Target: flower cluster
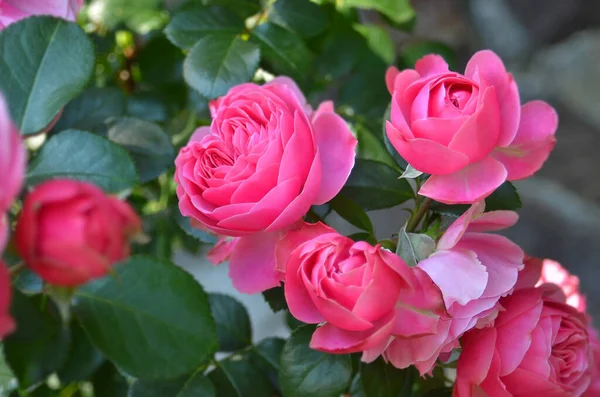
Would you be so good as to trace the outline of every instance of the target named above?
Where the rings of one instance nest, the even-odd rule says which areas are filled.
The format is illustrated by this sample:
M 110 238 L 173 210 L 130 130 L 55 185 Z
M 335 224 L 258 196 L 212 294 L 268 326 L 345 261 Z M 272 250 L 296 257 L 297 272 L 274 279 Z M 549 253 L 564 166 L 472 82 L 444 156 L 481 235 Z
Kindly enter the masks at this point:
M 519 218 L 513 211 L 485 211 L 484 199 L 504 182 L 526 178 L 539 170 L 553 149 L 558 119 L 555 110 L 545 102 L 534 101 L 521 106 L 516 83 L 499 58 L 490 51 L 480 51 L 471 58 L 464 75 L 450 71 L 441 57 L 430 54 L 417 62 L 415 70 L 389 69 L 385 77 L 392 99 L 386 130 L 391 144 L 414 169 L 425 174 L 418 194 L 445 204 L 470 204 L 470 208 L 433 241 L 433 249 L 412 268 L 398 255 L 381 246 L 343 236 L 322 222 L 308 224 L 303 218 L 312 205 L 326 203 L 340 192 L 354 165 L 356 139 L 328 101 L 313 111 L 297 85 L 287 77 L 279 77 L 264 85 L 242 84 L 211 103 L 212 125 L 198 129 L 176 160 L 176 179 L 180 210 L 196 226 L 220 235 L 220 241 L 208 256 L 214 264 L 228 259 L 234 287 L 245 293 L 257 293 L 284 283 L 285 297 L 291 314 L 304 323 L 319 324 L 312 337 L 311 348 L 331 353 L 362 353 L 362 361 L 370 362 L 381 356 L 398 369 L 414 365 L 422 375 L 431 374 L 438 361 L 448 361 L 457 348 L 461 348 L 454 396 L 530 396 L 539 391 L 554 396 L 596 396 L 600 387 L 593 380 L 600 371 L 598 340 L 585 313 L 585 300 L 578 291 L 578 281 L 555 262 L 526 257 L 521 248 L 507 238 L 490 232 L 513 226 Z

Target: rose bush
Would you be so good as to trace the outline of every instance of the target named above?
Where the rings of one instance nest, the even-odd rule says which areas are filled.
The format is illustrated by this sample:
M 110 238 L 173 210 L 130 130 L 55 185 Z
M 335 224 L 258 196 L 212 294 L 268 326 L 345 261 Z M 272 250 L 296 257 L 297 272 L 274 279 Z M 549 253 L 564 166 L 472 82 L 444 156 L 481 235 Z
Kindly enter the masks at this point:
M 469 204 L 485 198 L 504 182 L 529 177 L 539 169 L 547 158 L 554 145 L 558 118 L 553 108 L 543 101 L 532 101 L 521 107 L 517 86 L 511 74 L 507 73 L 501 60 L 492 51 L 480 51 L 471 58 L 463 75 L 449 71 L 447 63 L 438 55 L 429 55 L 416 62 L 415 69 L 408 69 L 401 72 L 394 68 L 389 69 L 386 75 L 386 83 L 392 97 L 391 118 L 386 125 L 387 136 L 403 158 L 416 169 L 431 176 L 420 189 L 420 194 L 441 202 L 453 204 L 462 203 Z
M 275 270 L 274 247 L 280 231 L 299 221 L 312 205 L 325 203 L 335 196 L 346 182 L 354 163 L 356 141 L 343 119 L 333 112 L 333 105 L 329 102 L 322 103 L 314 113 L 297 85 L 290 78 L 280 77 L 263 86 L 244 84 L 232 89 L 223 97 L 211 102 L 212 126 L 199 128 L 177 157 L 175 178 L 181 213 L 217 233 L 229 236 L 241 236 L 231 254 L 230 275 L 236 288 L 242 292 L 255 293 L 278 285 L 281 277 Z
M 73 287 L 107 274 L 113 264 L 129 256 L 129 239 L 141 229 L 140 220 L 128 204 L 107 195 L 98 188 L 88 183 L 69 180 L 53 180 L 37 186 L 25 199 L 22 212 L 19 217 L 15 233 L 16 245 L 25 263 L 47 282 L 57 285 Z

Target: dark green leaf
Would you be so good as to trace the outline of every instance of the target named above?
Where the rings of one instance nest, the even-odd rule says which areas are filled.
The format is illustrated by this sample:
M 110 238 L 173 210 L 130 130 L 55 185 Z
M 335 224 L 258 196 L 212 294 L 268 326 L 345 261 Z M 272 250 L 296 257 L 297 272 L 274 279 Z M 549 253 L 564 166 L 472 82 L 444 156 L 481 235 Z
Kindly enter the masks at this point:
M 386 165 L 375 161 L 358 159 L 346 184 L 341 193 L 355 202 L 367 211 L 392 207 L 407 201 L 413 197 L 413 190 L 405 179 L 398 179 L 398 172 Z
M 333 21 L 333 26 L 325 39 L 322 50 L 316 62 L 318 71 L 320 75 L 335 79 L 339 78 L 349 73 L 357 64 L 361 56 L 368 48 L 366 41 L 363 36 L 356 31 L 353 27 L 340 17 Z M 336 13 L 336 17 L 340 14 Z
M 507 210 L 516 210 L 522 208 L 522 203 L 516 188 L 512 183 L 507 181 L 494 191 L 490 196 L 486 198 L 486 211 Z
M 126 110 L 127 115 L 152 122 L 166 122 L 169 117 L 169 110 L 163 98 L 155 93 L 136 93 L 127 97 Z
M 339 96 L 339 102 L 344 105 L 349 106 L 355 114 L 360 114 L 368 117 L 377 118 L 383 115 L 391 97 L 386 87 L 385 82 L 383 77 L 387 68 L 387 64 L 370 51 L 368 51 L 361 55 L 361 59 L 356 68 L 357 71 L 341 88 Z
M 413 68 L 416 62 L 417 61 L 426 55 L 431 54 L 437 54 L 443 57 L 449 65 L 450 69 L 454 70 L 456 66 L 456 54 L 452 49 L 443 43 L 430 41 L 425 41 L 423 42 L 418 42 L 407 45 L 402 48 L 401 58 L 406 67 Z
M 92 282 L 79 289 L 76 293 L 74 312 L 95 346 L 117 365 L 133 376 L 143 379 L 172 378 L 191 372 L 207 361 L 217 349 L 216 327 L 211 315 L 207 295 L 191 275 L 173 264 L 148 257 L 137 256 L 114 268 L 116 274 Z
M 313 37 L 323 32 L 327 27 L 328 22 L 327 17 L 318 5 L 310 1 L 304 0 L 277 0 L 274 5 L 269 18 L 275 22 L 297 33 L 303 37 Z
M 286 323 L 289 329 L 293 331 L 299 327 L 305 325 L 305 323 L 301 322 L 302 321 L 296 319 L 288 310 L 286 313 Z
M 190 4 L 180 9 L 174 16 L 165 31 L 165 32 L 170 41 L 179 47 L 186 49 L 192 48 L 196 42 L 208 35 L 215 33 L 228 33 L 234 36 L 244 30 L 244 22 L 242 18 L 226 8 L 218 6 L 208 7 L 198 4 Z
M 225 94 L 233 86 L 249 81 L 252 77 L 258 66 L 260 55 L 259 47 L 252 42 L 244 41 L 235 35 L 222 33 L 207 35 L 196 43 L 188 55 L 184 63 L 184 76 L 188 84 L 206 98 L 212 99 Z
M 279 379 L 278 375 L 279 369 L 279 363 L 282 350 L 286 340 L 279 338 L 266 338 L 256 345 L 252 351 L 251 356 L 251 360 L 262 373 L 266 373 L 272 387 L 280 393 Z
M 130 188 L 137 184 L 139 180 L 133 161 L 125 150 L 118 145 L 103 138 L 88 132 L 73 130 L 67 130 L 52 137 L 42 148 L 38 155 L 31 164 L 27 176 L 27 184 L 34 185 L 49 179 L 62 178 L 70 178 L 94 183 L 109 192 L 119 192 Z
M 71 342 L 65 362 L 57 373 L 62 384 L 66 384 L 78 381 L 84 381 L 97 370 L 104 361 L 104 358 L 92 344 L 81 326 L 74 321 L 71 327 Z
M 360 376 L 364 389 L 365 395 L 371 397 L 397 397 L 401 395 L 403 388 L 411 389 L 412 386 L 410 376 L 407 370 L 400 370 L 387 363 L 381 357 L 374 362 L 370 364 L 361 363 L 360 368 Z
M 362 380 L 359 373 L 353 379 L 349 391 L 350 397 L 368 397 L 365 393 Z
M 11 313 L 17 324 L 16 331 L 3 341 L 6 360 L 19 381 L 19 387 L 24 390 L 42 381 L 48 376 L 60 368 L 67 355 L 70 340 L 69 329 L 63 326 L 59 313 L 52 301 L 41 295 L 26 296 L 17 290 L 13 290 Z
M 285 299 L 284 293 L 284 289 L 281 285 L 267 290 L 262 292 L 263 297 L 269 305 L 273 312 L 276 312 L 287 309 L 287 303 Z
M 105 362 L 94 374 L 91 379 L 94 390 L 94 397 L 127 397 L 128 393 L 129 385 L 126 379 L 116 369 L 113 364 L 106 360 Z
M 137 63 L 144 83 L 148 83 L 157 87 L 163 87 L 170 84 L 179 83 L 182 79 L 182 66 L 184 58 L 183 52 L 175 46 L 164 36 L 160 35 L 152 39 L 143 46 L 137 55 Z
M 447 388 L 443 387 L 445 388 L 440 388 L 427 391 L 427 392 L 423 393 L 422 397 L 451 397 L 452 395 L 452 390 L 451 388 Z
M 273 23 L 266 23 L 259 26 L 252 31 L 252 40 L 259 44 L 263 58 L 267 60 L 272 67 L 274 72 L 281 74 L 285 74 L 300 82 L 306 79 L 311 67 L 311 54 L 300 37 L 294 33 L 280 26 Z
M 207 6 L 214 5 L 225 7 L 234 12 L 239 16 L 244 19 L 258 13 L 261 9 L 261 0 L 202 0 L 202 3 Z
M 190 218 L 182 216 L 178 209 L 174 209 L 173 211 L 175 219 L 177 223 L 180 227 L 183 230 L 189 235 L 196 238 L 202 242 L 210 244 L 213 244 L 217 242 L 217 237 L 202 230 L 192 227 L 190 223 Z
M 369 217 L 361 207 L 353 201 L 342 195 L 338 195 L 330 201 L 330 207 L 344 219 L 360 229 L 365 230 L 371 233 L 373 232 L 373 226 L 369 218 Z
M 379 134 L 375 135 L 371 130 L 361 124 L 355 124 L 358 141 L 357 157 L 361 159 L 377 161 L 385 164 L 395 169 L 399 172 L 402 172 L 398 167 L 398 165 L 388 151 L 382 139 Z
M 375 245 L 378 243 L 377 242 L 373 236 L 372 233 L 362 232 L 358 232 L 360 233 L 355 233 L 348 236 L 348 237 L 354 241 L 365 241 L 369 243 L 370 244 Z
M 374 9 L 389 17 L 394 23 L 401 24 L 406 23 L 415 17 L 415 13 L 410 3 L 410 0 L 345 0 L 344 5 L 346 6 L 369 9 Z
M 273 392 L 271 386 L 265 374 L 260 372 L 250 359 L 248 355 L 237 355 L 218 362 L 216 369 L 207 375 L 216 388 L 218 397 L 244 397 L 248 396 L 257 397 L 273 397 Z
M 108 139 L 118 144 L 126 149 L 129 153 L 135 164 L 142 183 L 149 181 L 157 177 L 173 164 L 175 156 L 175 151 L 168 135 L 157 125 L 150 122 L 128 117 L 117 119 L 110 127 L 107 134 Z
M 238 301 L 231 296 L 215 293 L 208 296 L 212 314 L 216 324 L 219 347 L 219 351 L 228 352 L 239 350 L 252 344 L 252 329 L 250 319 L 245 307 Z
M 42 131 L 68 102 L 83 90 L 92 73 L 94 65 L 94 53 L 92 45 L 82 29 L 75 24 L 64 20 L 47 16 L 35 16 L 11 25 L 4 29 L 0 35 L 0 89 L 6 97 L 7 102 L 15 122 L 22 134 L 32 134 Z
M 54 130 L 59 131 L 70 129 L 75 129 L 93 132 L 105 131 L 105 122 L 112 118 L 122 116 L 125 111 L 125 95 L 123 91 L 117 88 L 111 87 L 105 88 L 92 88 L 84 92 L 78 97 L 66 106 L 63 113 L 54 128 Z
M 313 350 L 308 346 L 313 332 L 313 328 L 304 326 L 295 330 L 290 338 L 286 343 L 281 356 L 280 367 L 280 381 L 283 395 L 287 397 L 339 397 L 346 389 L 350 382 L 352 374 L 352 366 L 350 356 L 329 354 Z
M 366 38 L 369 48 L 387 64 L 393 64 L 396 57 L 396 50 L 394 42 L 385 28 L 375 24 L 357 24 L 355 28 L 358 31 Z
M 2 348 L 0 352 L 0 395 L 7 395 L 10 390 L 13 390 L 16 385 L 16 379 L 14 374 L 6 361 L 4 353 Z
M 149 381 L 139 380 L 134 382 L 129 392 L 128 397 L 215 397 L 216 393 L 214 387 L 208 378 L 203 375 L 201 371 L 196 371 L 188 375 L 184 376 L 178 379 L 165 381 Z

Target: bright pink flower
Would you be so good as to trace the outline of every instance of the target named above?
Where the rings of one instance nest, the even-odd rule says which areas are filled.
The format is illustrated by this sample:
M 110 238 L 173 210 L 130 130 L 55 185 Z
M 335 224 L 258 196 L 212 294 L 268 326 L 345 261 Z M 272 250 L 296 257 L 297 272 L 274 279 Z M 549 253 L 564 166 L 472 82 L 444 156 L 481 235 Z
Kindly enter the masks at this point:
M 277 258 L 278 268 L 285 273 L 285 297 L 292 315 L 303 322 L 313 324 L 325 322 L 313 335 L 310 346 L 315 349 L 333 353 L 363 352 L 363 361 L 373 361 L 387 346 L 391 333 L 409 338 L 417 335 L 434 333 L 439 320 L 445 313 L 440 293 L 426 274 L 418 268 L 410 268 L 395 254 L 376 246 L 372 246 L 365 242 L 355 242 L 349 238 L 341 235 L 322 223 L 307 225 L 289 231 L 277 246 Z
M 590 340 L 590 346 L 592 350 L 594 359 L 594 366 L 592 370 L 592 380 L 590 385 L 586 391 L 583 395 L 585 397 L 596 397 L 600 396 L 600 339 L 597 331 L 591 324 L 588 328 L 588 332 Z
M 50 15 L 73 21 L 75 21 L 80 8 L 83 4 L 83 0 L 0 0 L 0 29 L 20 20 L 33 15 Z
M 497 211 L 484 213 L 484 203 L 476 203 L 449 227 L 437 244 L 435 252 L 418 263 L 418 267 L 426 272 L 441 290 L 447 311 L 451 318 L 439 324 L 436 334 L 412 339 L 396 338 L 391 342 L 383 356 L 398 368 L 405 368 L 414 363 L 422 374 L 430 372 L 441 353 L 450 353 L 454 348 L 459 347 L 458 338 L 472 328 L 486 326 L 495 319 L 501 309 L 498 300 L 511 292 L 517 280 L 519 270 L 523 267 L 523 251 L 515 244 L 503 236 L 488 234 L 482 232 L 502 229 L 514 225 L 519 217 L 513 211 Z
M 388 89 L 392 95 L 391 120 L 386 123 L 387 134 L 392 144 L 404 159 L 416 169 L 431 175 L 420 190 L 420 194 L 445 203 L 473 203 L 486 197 L 505 181 L 527 178 L 539 169 L 547 158 L 555 142 L 554 134 L 557 127 L 558 118 L 553 108 L 541 101 L 530 102 L 521 107 L 517 87 L 511 74 L 507 73 L 501 60 L 492 51 L 480 51 L 473 56 L 468 64 L 464 75 L 450 71 L 445 61 L 439 55 L 429 55 L 416 62 L 415 70 L 409 69 L 401 72 L 391 67 L 385 76 Z
M 210 104 L 213 120 L 211 126 L 198 129 L 186 147 L 181 150 L 176 160 L 176 178 L 180 212 L 221 235 L 240 237 L 231 255 L 230 273 L 234 286 L 242 292 L 255 293 L 278 285 L 282 276 L 275 271 L 274 249 L 282 231 L 299 221 L 312 205 L 326 203 L 338 193 L 346 181 L 354 164 L 356 141 L 343 119 L 333 112 L 333 105 L 328 101 L 312 112 L 300 90 L 290 78 L 280 77 L 263 86 L 249 83 L 234 87 L 223 97 Z
M 562 294 L 556 294 L 557 285 L 546 284 L 542 287 L 522 289 L 499 301 L 505 311 L 500 312 L 493 327 L 470 331 L 462 339 L 462 351 L 458 361 L 454 397 L 472 397 L 477 396 L 500 397 L 530 397 L 535 395 L 558 397 L 580 397 L 590 385 L 593 363 L 587 329 L 588 324 L 585 315 L 565 303 L 565 299 L 554 300 Z
M 44 280 L 52 284 L 64 286 L 76 286 L 86 282 L 93 278 L 104 276 L 113 264 L 129 256 L 129 238 L 141 230 L 141 221 L 128 204 L 108 195 L 92 184 L 71 180 L 53 180 L 40 184 L 25 198 L 22 211 L 19 217 L 15 234 L 17 248 L 25 263 Z
M 10 314 L 11 283 L 8 270 L 4 263 L 0 262 L 0 341 L 8 334 L 14 330 L 15 324 Z

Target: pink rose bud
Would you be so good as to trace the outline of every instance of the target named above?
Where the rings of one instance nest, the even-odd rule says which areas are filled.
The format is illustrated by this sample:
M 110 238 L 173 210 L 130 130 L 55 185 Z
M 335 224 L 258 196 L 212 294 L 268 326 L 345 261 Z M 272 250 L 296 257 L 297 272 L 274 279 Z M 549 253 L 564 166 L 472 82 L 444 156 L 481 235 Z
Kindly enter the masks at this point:
M 181 213 L 220 235 L 241 237 L 231 252 L 230 273 L 234 286 L 242 292 L 255 293 L 278 285 L 281 277 L 275 270 L 274 247 L 280 233 L 301 219 L 313 204 L 323 204 L 335 196 L 344 185 L 354 164 L 356 140 L 343 119 L 333 112 L 332 103 L 326 103 L 313 113 L 300 90 L 292 80 L 286 77 L 279 77 L 262 86 L 249 83 L 234 87 L 223 97 L 211 102 L 210 107 L 213 119 L 211 126 L 199 128 L 177 157 L 175 178 Z
M 83 0 L 0 0 L 0 30 L 13 23 L 25 18 L 35 15 L 50 15 L 71 21 L 75 21 L 78 13 L 83 4 Z
M 499 301 L 503 308 L 492 327 L 470 331 L 462 339 L 462 351 L 458 361 L 456 382 L 453 397 L 487 396 L 492 397 L 524 397 L 540 395 L 562 397 L 580 397 L 590 385 L 594 363 L 588 330 L 588 322 L 585 315 L 567 304 L 564 298 L 556 300 L 560 295 L 554 291 L 560 287 L 546 283 L 543 287 L 522 289 Z
M 17 248 L 25 263 L 45 281 L 60 286 L 73 287 L 84 283 L 91 279 L 106 275 L 110 268 L 114 263 L 124 259 L 129 255 L 129 239 L 141 230 L 141 221 L 128 204 L 106 194 L 100 189 L 92 184 L 71 180 L 52 180 L 37 186 L 25 199 L 15 232 Z
M 386 125 L 387 136 L 400 155 L 417 170 L 432 175 L 420 189 L 420 194 L 448 204 L 464 203 L 469 204 L 485 198 L 504 182 L 526 178 L 540 169 L 554 146 L 558 118 L 554 109 L 545 102 L 533 101 L 521 106 L 517 86 L 511 74 L 507 73 L 501 60 L 492 51 L 480 51 L 473 56 L 468 64 L 464 75 L 450 71 L 444 59 L 437 55 L 429 55 L 416 62 L 415 70 L 409 69 L 401 72 L 391 67 L 385 76 L 388 89 L 392 95 L 391 118 Z
M 285 271 L 285 297 L 292 315 L 303 322 L 313 324 L 326 322 L 314 332 L 310 345 L 314 349 L 334 353 L 363 352 L 363 361 L 372 362 L 383 352 L 393 336 L 403 337 L 409 339 L 417 335 L 435 334 L 439 323 L 446 315 L 439 290 L 422 270 L 408 267 L 399 256 L 378 246 L 372 246 L 365 242 L 356 242 L 339 234 L 324 224 L 319 223 L 314 225 L 306 224 L 289 232 L 278 244 L 276 253 L 279 271 Z
M 11 286 L 10 276 L 7 267 L 0 260 L 0 341 L 8 334 L 14 330 L 15 324 L 10 314 L 10 308 Z
M 505 237 L 482 232 L 504 229 L 516 223 L 518 215 L 511 211 L 497 211 L 484 213 L 484 203 L 476 203 L 450 226 L 438 242 L 434 253 L 418 263 L 418 267 L 428 274 L 441 291 L 447 311 L 452 318 L 440 324 L 435 337 L 427 335 L 409 340 L 397 338 L 391 342 L 384 355 L 392 364 L 400 368 L 405 368 L 414 363 L 422 374 L 428 373 L 432 370 L 438 357 L 449 355 L 454 348 L 460 347 L 458 340 L 467 330 L 488 326 L 503 308 L 498 303 L 500 298 L 512 292 L 523 264 L 524 254 L 520 247 Z

